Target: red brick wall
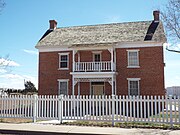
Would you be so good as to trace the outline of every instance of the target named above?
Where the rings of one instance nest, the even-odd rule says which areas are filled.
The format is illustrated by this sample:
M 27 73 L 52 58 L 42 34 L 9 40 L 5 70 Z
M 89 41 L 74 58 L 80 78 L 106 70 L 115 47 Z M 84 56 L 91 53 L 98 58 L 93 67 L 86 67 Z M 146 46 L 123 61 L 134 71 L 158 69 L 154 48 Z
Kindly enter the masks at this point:
M 140 68 L 132 68 L 134 69 L 127 68 L 127 49 L 116 49 L 117 73 L 118 73 L 117 78 L 117 94 L 120 95 L 127 95 L 128 93 L 128 83 L 127 78 L 141 78 L 140 83 L 140 94 L 143 95 L 164 95 L 164 73 L 163 52 L 163 48 L 161 47 L 145 47 L 147 48 L 132 48 L 134 49 L 139 49 L 140 64 Z M 39 94 L 43 95 L 54 94 L 58 94 L 58 79 L 69 79 L 69 94 L 72 94 L 72 75 L 68 74 L 72 71 L 72 52 L 70 52 L 69 57 L 69 70 L 58 70 L 59 64 L 59 54 L 57 54 L 61 52 L 41 52 L 39 55 Z M 92 51 L 80 51 L 80 53 L 81 61 L 85 61 L 89 62 L 93 61 L 93 56 Z M 80 84 L 81 90 L 81 95 L 85 95 L 89 94 L 90 90 L 90 83 L 86 83 L 84 82 Z M 108 50 L 104 50 L 103 52 L 102 50 L 102 61 L 110 61 L 110 54 Z M 109 83 L 105 83 L 105 94 L 111 94 L 111 86 Z M 75 89 L 75 94 L 77 94 L 78 90 L 76 84 Z M 76 55 L 76 62 L 77 60 L 77 53 Z
M 147 47 L 143 48 L 132 48 L 135 49 L 139 49 L 139 58 L 140 68 L 127 68 L 127 49 L 116 49 L 117 61 L 117 73 L 118 71 L 117 80 L 117 94 L 121 95 L 125 95 L 128 94 L 128 83 L 127 78 L 141 78 L 140 83 L 140 95 L 164 95 L 164 71 L 163 52 L 163 47 Z
M 39 86 L 38 93 L 41 95 L 50 95 L 48 94 L 57 95 L 58 93 L 58 79 L 69 79 L 68 85 L 69 83 L 69 89 L 68 93 L 71 94 L 72 84 L 72 76 L 69 74 L 72 69 L 72 52 L 69 53 L 69 70 L 58 70 L 59 66 L 59 54 L 57 54 L 61 52 L 40 52 L 39 57 Z

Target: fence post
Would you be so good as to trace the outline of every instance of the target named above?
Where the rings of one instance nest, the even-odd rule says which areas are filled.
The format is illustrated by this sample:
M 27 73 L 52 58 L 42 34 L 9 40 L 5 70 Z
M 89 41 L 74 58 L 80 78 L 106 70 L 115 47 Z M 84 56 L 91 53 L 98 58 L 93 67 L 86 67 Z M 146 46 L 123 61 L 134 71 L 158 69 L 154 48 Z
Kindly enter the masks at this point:
M 33 95 L 33 101 L 34 99 L 33 104 L 34 102 L 33 107 L 33 122 L 35 123 L 37 120 L 37 108 L 38 102 L 37 98 L 38 100 L 38 95 Z
M 60 123 L 61 124 L 62 124 L 62 120 L 63 112 L 63 103 L 62 98 L 63 100 L 63 95 L 59 95 L 58 97 L 59 101 L 58 100 L 59 104 L 58 111 L 58 115 Z
M 172 112 L 172 97 L 171 95 L 169 99 L 170 103 L 169 101 L 170 109 L 170 121 L 171 129 L 173 127 L 173 123 Z
M 115 95 L 113 93 L 112 98 L 112 125 L 114 128 L 114 122 L 115 124 L 114 120 L 115 122 L 114 118 L 115 112 Z

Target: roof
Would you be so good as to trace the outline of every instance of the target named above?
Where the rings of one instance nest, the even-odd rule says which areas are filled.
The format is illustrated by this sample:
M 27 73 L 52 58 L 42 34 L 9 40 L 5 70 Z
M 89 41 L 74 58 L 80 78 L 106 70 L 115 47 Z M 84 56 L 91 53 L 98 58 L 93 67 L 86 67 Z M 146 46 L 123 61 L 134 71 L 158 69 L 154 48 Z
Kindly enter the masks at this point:
M 37 43 L 36 48 L 50 46 L 48 47 L 59 46 L 67 46 L 80 45 L 101 44 L 113 43 L 122 42 L 136 42 L 148 40 L 158 42 L 166 42 L 166 38 L 163 27 L 162 22 L 158 22 L 158 26 L 150 28 L 150 25 L 155 22 L 153 21 L 143 21 L 139 22 L 132 22 L 120 23 L 104 24 L 96 25 L 78 26 L 59 28 L 58 28 L 49 33 L 42 37 L 40 41 Z M 150 38 L 144 38 L 148 35 L 152 35 L 151 36 Z

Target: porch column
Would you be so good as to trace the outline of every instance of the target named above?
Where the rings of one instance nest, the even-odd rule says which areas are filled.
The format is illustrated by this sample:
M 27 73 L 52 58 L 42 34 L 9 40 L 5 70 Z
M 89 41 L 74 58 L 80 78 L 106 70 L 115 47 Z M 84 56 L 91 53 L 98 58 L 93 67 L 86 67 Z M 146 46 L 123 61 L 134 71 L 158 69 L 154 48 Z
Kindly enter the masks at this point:
M 117 87 L 116 78 L 116 74 L 114 77 L 114 83 L 115 87 L 114 85 L 115 89 L 115 95 L 117 95 Z
M 77 51 L 78 50 L 73 50 L 73 55 L 72 53 L 73 57 L 72 59 L 73 67 L 73 73 L 75 70 L 75 55 Z
M 75 70 L 75 59 L 74 61 L 75 57 L 75 50 L 73 50 L 73 55 L 72 53 L 73 57 L 72 59 L 73 67 L 73 73 Z
M 116 72 L 116 51 L 114 47 L 114 62 L 113 67 L 114 65 L 114 69 Z
M 111 54 L 111 71 L 113 71 L 113 66 L 114 68 L 113 63 L 113 48 L 110 50 Z
M 74 80 L 74 76 L 72 76 L 72 95 L 74 95 L 74 83 L 75 85 Z
M 80 52 L 78 50 L 78 62 L 80 62 Z
M 78 82 L 78 96 L 80 96 L 80 82 Z
M 112 76 L 112 95 L 114 95 L 114 76 Z

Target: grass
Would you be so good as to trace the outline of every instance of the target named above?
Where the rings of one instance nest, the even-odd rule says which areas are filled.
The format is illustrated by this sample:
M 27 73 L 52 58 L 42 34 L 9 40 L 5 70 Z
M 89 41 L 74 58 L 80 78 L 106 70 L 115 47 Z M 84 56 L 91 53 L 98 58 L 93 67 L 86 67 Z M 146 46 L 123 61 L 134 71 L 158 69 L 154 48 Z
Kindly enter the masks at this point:
M 172 128 L 170 124 L 162 124 L 148 123 L 132 122 L 116 122 L 114 126 L 114 127 L 125 128 L 145 128 L 160 129 L 167 129 L 180 130 L 180 124 L 178 125 L 173 125 L 173 126 Z M 73 122 L 65 122 L 62 124 L 66 125 L 70 125 L 85 126 L 91 126 L 106 127 L 112 127 L 112 123 L 110 122 L 102 122 L 86 121 L 75 121 Z

